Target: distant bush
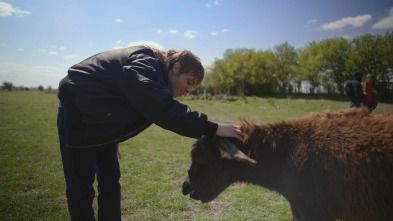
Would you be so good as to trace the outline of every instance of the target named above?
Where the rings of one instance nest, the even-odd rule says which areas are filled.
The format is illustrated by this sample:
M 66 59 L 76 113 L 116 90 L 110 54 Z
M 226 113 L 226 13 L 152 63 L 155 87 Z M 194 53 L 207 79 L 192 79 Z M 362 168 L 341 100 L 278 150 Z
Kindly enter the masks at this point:
M 2 86 L 3 90 L 12 91 L 13 87 L 14 87 L 13 84 L 13 83 L 5 81 Z

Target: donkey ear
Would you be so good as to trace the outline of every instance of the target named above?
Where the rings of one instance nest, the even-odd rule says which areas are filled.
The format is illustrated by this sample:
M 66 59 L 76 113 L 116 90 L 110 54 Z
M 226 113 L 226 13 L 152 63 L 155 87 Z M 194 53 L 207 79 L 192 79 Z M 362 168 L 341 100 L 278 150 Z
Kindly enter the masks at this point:
M 227 139 L 223 138 L 219 138 L 219 150 L 222 158 L 230 159 L 230 160 L 234 159 L 238 161 L 247 163 L 251 165 L 254 165 L 258 163 L 253 159 L 249 157 L 246 155 L 241 151 L 231 142 Z

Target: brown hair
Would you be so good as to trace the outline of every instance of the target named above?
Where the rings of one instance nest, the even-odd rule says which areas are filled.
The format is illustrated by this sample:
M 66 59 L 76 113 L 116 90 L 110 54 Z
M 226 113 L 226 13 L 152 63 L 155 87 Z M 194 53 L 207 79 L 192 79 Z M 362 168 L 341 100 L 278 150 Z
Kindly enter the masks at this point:
M 160 61 L 164 63 L 166 67 L 167 71 L 171 70 L 173 67 L 175 63 L 180 63 L 181 67 L 180 68 L 180 74 L 190 74 L 194 80 L 196 85 L 203 81 L 204 75 L 204 67 L 203 67 L 199 58 L 191 52 L 186 50 L 180 51 L 173 50 L 169 50 L 165 52 L 162 52 L 156 49 L 152 48 L 153 51 Z

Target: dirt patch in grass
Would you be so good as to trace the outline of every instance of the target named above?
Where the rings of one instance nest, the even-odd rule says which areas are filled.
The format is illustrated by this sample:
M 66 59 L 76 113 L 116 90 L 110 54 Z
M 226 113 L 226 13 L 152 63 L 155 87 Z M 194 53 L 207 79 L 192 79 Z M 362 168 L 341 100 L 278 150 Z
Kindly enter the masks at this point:
M 132 209 L 132 213 L 122 214 L 122 218 L 126 220 L 138 218 L 139 217 L 143 217 L 151 212 L 151 209 L 148 207 L 144 207 L 142 208 L 136 208 Z
M 34 188 L 33 188 L 28 187 L 21 189 L 17 191 L 18 195 L 25 196 L 29 196 L 38 195 L 39 191 L 38 189 Z
M 378 103 L 376 109 L 381 109 L 379 110 L 391 112 L 393 111 L 393 104 L 383 103 Z
M 212 201 L 211 203 L 212 207 L 209 212 L 209 215 L 214 218 L 218 217 L 222 212 L 223 210 L 228 208 L 228 207 L 232 204 L 221 201 Z

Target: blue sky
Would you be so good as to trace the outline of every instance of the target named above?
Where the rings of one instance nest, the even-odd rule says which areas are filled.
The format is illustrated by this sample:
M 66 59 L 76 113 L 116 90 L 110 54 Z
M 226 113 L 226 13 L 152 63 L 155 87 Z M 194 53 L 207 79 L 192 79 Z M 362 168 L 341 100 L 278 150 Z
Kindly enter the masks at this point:
M 96 53 L 120 47 L 125 47 L 136 44 L 147 44 L 163 50 L 174 49 L 191 51 L 200 57 L 205 67 L 211 66 L 215 59 L 221 59 L 226 49 L 247 48 L 258 50 L 268 50 L 286 41 L 297 49 L 304 47 L 308 42 L 343 36 L 348 39 L 367 33 L 374 34 L 384 34 L 393 30 L 393 0 L 216 0 L 113 0 L 109 1 L 91 0 L 0 0 L 0 84 L 7 80 L 17 86 L 35 87 L 40 86 L 57 88 L 59 82 L 66 74 L 69 67 Z

